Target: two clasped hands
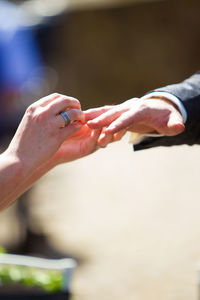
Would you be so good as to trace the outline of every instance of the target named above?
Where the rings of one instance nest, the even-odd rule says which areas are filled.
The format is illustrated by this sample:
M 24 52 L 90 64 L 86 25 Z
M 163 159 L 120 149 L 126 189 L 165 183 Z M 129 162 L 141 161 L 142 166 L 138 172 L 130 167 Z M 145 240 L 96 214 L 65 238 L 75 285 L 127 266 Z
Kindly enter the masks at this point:
M 87 155 L 95 151 L 101 147 L 106 147 L 109 143 L 120 140 L 127 131 L 136 132 L 141 134 L 150 133 L 156 133 L 170 136 L 180 134 L 184 129 L 184 125 L 183 118 L 177 106 L 169 100 L 162 97 L 155 97 L 151 95 L 140 98 L 134 98 L 118 105 L 106 106 L 87 110 L 83 112 L 79 101 L 71 97 L 58 94 L 52 94 L 37 101 L 28 107 L 14 136 L 7 150 L 0 155 L 0 209 L 3 209 L 9 205 L 28 189 L 37 180 L 55 166 L 62 163 L 69 162 Z M 67 112 L 67 114 L 62 114 L 62 112 Z

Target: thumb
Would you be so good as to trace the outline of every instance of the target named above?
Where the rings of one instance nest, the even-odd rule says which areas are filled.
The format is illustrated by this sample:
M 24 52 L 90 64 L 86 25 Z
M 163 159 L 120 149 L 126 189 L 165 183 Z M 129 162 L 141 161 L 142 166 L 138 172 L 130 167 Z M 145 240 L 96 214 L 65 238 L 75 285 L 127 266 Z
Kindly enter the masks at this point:
M 184 131 L 185 127 L 183 123 L 183 121 L 182 116 L 176 113 L 171 113 L 167 125 L 168 130 L 168 134 L 166 135 L 171 136 L 176 135 L 182 133 Z

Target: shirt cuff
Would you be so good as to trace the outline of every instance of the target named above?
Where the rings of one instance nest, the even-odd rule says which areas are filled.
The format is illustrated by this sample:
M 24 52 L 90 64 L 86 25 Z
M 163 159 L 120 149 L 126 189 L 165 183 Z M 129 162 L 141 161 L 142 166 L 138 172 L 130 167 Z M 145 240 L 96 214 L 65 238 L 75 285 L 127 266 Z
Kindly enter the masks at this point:
M 142 100 L 147 99 L 151 97 L 151 95 L 155 97 L 164 97 L 166 98 L 177 106 L 183 118 L 184 125 L 186 123 L 187 119 L 187 112 L 184 106 L 179 98 L 178 98 L 172 94 L 167 92 L 160 92 L 154 91 L 156 92 L 152 92 L 140 98 Z

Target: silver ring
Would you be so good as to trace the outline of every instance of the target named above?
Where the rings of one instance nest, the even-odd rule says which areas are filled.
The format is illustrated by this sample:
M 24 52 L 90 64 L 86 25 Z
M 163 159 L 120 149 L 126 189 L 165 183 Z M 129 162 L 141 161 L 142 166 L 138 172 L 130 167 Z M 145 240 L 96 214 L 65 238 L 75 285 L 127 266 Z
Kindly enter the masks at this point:
M 61 112 L 60 114 L 63 118 L 65 122 L 65 126 L 69 125 L 71 122 L 70 118 L 67 112 Z

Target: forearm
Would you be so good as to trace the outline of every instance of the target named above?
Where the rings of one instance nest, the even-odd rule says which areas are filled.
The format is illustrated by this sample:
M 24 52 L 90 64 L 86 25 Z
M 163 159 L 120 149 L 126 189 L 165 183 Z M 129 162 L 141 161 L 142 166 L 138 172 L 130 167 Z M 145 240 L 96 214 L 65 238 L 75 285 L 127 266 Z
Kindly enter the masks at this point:
M 6 207 L 17 198 L 17 196 L 16 191 L 19 190 L 19 186 L 21 185 L 22 181 L 24 181 L 26 176 L 26 173 L 22 163 L 18 158 L 5 151 L 4 153 L 0 155 L 0 209 L 2 209 Z
M 0 155 L 0 210 L 2 210 L 9 206 L 12 203 L 27 190 L 40 178 L 50 170 L 54 167 L 53 161 L 49 161 L 40 167 L 35 170 L 28 170 L 23 162 L 19 161 L 16 157 L 6 152 Z

